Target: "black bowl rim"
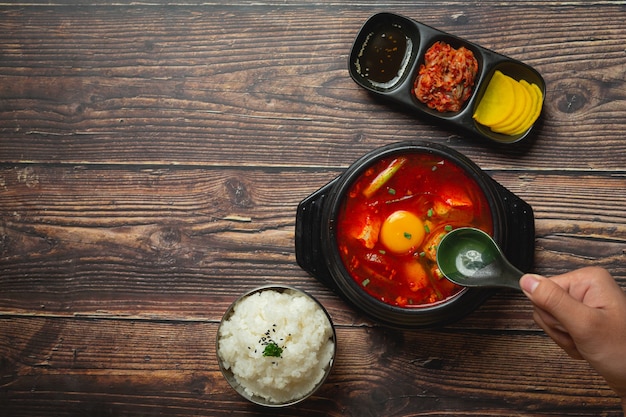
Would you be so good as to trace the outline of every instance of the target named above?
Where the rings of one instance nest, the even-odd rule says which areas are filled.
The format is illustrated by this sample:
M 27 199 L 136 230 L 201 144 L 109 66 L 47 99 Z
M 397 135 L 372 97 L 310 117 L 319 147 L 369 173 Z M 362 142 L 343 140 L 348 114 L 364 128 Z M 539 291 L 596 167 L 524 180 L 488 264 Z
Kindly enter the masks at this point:
M 327 265 L 336 284 L 346 297 L 354 303 L 353 297 L 367 303 L 375 312 L 364 309 L 360 304 L 355 307 L 377 320 L 393 327 L 411 328 L 422 325 L 417 319 L 438 314 L 455 316 L 449 320 L 442 317 L 435 322 L 455 321 L 458 315 L 465 315 L 475 308 L 486 298 L 492 294 L 493 290 L 473 288 L 465 288 L 456 295 L 444 301 L 428 306 L 409 309 L 390 305 L 376 299 L 363 291 L 351 277 L 345 267 L 336 249 L 335 219 L 345 193 L 362 172 L 381 158 L 404 153 L 426 152 L 439 155 L 458 165 L 476 182 L 483 192 L 490 207 L 493 224 L 493 239 L 500 244 L 503 237 L 503 207 L 497 193 L 486 179 L 486 174 L 472 161 L 457 151 L 441 144 L 423 141 L 409 141 L 394 143 L 375 149 L 357 160 L 342 174 L 328 202 L 329 207 L 322 216 L 321 240 L 332 243 L 322 247 Z M 454 307 L 467 298 L 469 306 L 458 314 L 449 312 Z M 386 312 L 397 319 L 381 317 Z M 339 280 L 336 274 L 340 275 Z

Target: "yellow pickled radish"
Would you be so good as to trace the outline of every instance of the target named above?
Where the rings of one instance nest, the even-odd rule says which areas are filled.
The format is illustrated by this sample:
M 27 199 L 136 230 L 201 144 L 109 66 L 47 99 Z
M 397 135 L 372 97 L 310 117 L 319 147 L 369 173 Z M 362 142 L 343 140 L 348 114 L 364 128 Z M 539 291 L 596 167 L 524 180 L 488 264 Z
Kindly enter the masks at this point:
M 519 93 L 516 97 L 520 97 L 516 104 L 516 109 L 506 121 L 496 125 L 491 126 L 491 129 L 495 132 L 507 134 L 521 128 L 533 111 L 534 105 L 534 98 L 530 91 L 520 82 L 515 82 L 516 88 Z
M 507 118 L 514 111 L 516 98 L 515 99 L 514 81 L 497 69 L 494 73 L 488 85 L 484 94 L 477 107 L 473 117 L 477 122 L 486 126 L 490 126 L 501 122 Z
M 520 80 L 519 83 L 528 93 L 530 100 L 530 105 L 527 106 L 526 110 L 517 123 L 515 123 L 508 127 L 500 129 L 500 133 L 511 135 L 519 134 L 525 132 L 531 126 L 534 121 L 534 116 L 537 106 L 540 105 L 541 94 L 537 95 L 531 84 L 524 80 Z
M 535 84 L 526 83 L 523 79 L 521 82 L 528 84 L 533 96 L 533 110 L 528 118 L 522 126 L 518 129 L 509 134 L 514 135 L 522 134 L 532 126 L 538 118 L 541 113 L 542 109 L 543 99 L 543 94 L 539 87 Z
M 489 126 L 493 130 L 499 129 L 505 126 L 508 126 L 515 122 L 519 119 L 526 108 L 528 104 L 527 95 L 527 91 L 517 81 L 512 78 L 509 78 L 513 86 L 513 90 L 515 93 L 515 104 L 511 113 L 503 120 L 499 123 L 494 123 Z
M 494 132 L 509 135 L 519 135 L 528 130 L 535 122 L 541 113 L 543 101 L 543 94 L 538 86 L 523 79 L 519 81 L 497 70 L 490 81 L 483 97 L 477 106 L 473 118 L 479 123 L 489 128 Z
M 528 93 L 531 101 L 531 105 L 529 105 L 525 114 L 516 125 L 508 129 L 503 129 L 502 133 L 512 135 L 522 133 L 528 129 L 533 124 L 535 119 L 534 115 L 536 112 L 537 106 L 541 106 L 541 92 L 537 89 L 536 91 L 532 86 L 532 85 L 525 80 L 521 79 L 519 82 L 526 90 Z

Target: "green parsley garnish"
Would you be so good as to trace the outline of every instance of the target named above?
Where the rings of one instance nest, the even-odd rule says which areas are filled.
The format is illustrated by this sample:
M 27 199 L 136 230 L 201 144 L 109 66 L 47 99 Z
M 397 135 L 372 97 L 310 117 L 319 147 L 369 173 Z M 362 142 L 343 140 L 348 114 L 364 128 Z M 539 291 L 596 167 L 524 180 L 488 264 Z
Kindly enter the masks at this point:
M 283 350 L 280 346 L 274 342 L 269 342 L 265 347 L 263 352 L 263 356 L 268 357 L 281 357 Z
M 273 324 L 272 329 L 268 329 L 263 336 L 259 340 L 259 344 L 264 345 L 263 356 L 266 357 L 274 357 L 281 358 L 285 346 L 280 346 L 273 340 L 271 335 L 276 332 L 276 324 Z M 282 337 L 279 341 L 283 341 Z

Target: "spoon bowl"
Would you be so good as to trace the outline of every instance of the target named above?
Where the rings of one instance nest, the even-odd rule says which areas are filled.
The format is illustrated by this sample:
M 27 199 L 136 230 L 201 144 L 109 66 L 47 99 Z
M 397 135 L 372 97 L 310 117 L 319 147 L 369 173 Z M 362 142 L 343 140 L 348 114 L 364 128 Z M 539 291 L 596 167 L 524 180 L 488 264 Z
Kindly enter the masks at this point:
M 504 287 L 520 290 L 519 281 L 523 273 L 509 262 L 493 239 L 484 231 L 474 228 L 459 228 L 448 233 L 440 242 L 437 252 L 437 261 L 439 269 L 447 279 L 459 285 L 467 287 Z

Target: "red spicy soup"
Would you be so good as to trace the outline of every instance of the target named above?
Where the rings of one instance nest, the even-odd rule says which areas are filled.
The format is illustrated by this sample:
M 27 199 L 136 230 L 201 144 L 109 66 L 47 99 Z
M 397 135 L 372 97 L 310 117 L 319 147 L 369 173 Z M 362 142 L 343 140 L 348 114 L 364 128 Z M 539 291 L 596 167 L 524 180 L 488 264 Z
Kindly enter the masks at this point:
M 336 238 L 341 258 L 350 275 L 367 293 L 385 303 L 402 307 L 423 307 L 447 300 L 463 289 L 444 278 L 438 269 L 436 259 L 436 251 L 441 238 L 450 231 L 459 227 L 475 227 L 493 235 L 493 223 L 489 205 L 480 187 L 464 170 L 451 161 L 440 156 L 417 152 L 381 159 L 361 174 L 347 192 L 338 212 L 336 226 Z

